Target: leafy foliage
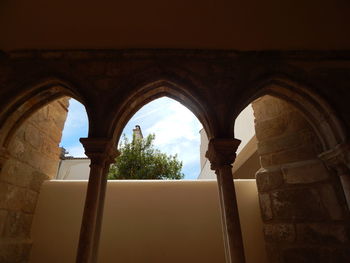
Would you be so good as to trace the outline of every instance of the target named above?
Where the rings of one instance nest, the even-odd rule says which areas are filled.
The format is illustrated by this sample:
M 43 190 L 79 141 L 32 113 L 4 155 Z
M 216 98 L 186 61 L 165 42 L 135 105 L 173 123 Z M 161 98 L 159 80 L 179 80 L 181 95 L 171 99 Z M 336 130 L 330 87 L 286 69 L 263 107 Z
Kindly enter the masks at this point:
M 153 133 L 144 138 L 138 138 L 134 136 L 131 143 L 124 134 L 119 147 L 121 154 L 116 158 L 116 162 L 111 165 L 108 176 L 108 179 L 181 179 L 185 176 L 181 172 L 182 166 L 182 162 L 178 161 L 177 156 L 167 155 L 154 148 L 153 143 L 155 136 Z

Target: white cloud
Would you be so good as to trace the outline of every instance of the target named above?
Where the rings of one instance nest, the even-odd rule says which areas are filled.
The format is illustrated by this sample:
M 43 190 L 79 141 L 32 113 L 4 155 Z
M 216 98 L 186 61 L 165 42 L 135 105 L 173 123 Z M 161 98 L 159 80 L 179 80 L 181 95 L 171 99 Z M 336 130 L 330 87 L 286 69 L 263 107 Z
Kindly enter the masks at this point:
M 183 172 L 189 177 L 199 176 L 199 147 L 200 139 L 199 130 L 203 127 L 191 111 L 179 103 L 169 98 L 160 98 L 146 105 L 137 112 L 130 120 L 123 131 L 130 139 L 132 135 L 132 130 L 135 125 L 140 125 L 144 136 L 153 133 L 156 135 L 155 146 L 163 152 L 173 155 L 177 153 L 179 161 L 180 159 L 183 163 Z
M 133 118 L 134 120 L 135 121 L 145 118 L 157 112 L 158 111 L 160 110 L 158 109 L 152 109 L 148 111 L 146 111 L 142 114 L 139 113 L 139 114 L 136 113 Z
M 160 98 L 146 105 L 137 112 L 129 121 L 124 130 L 127 137 L 131 138 L 132 134 L 132 130 L 136 125 L 140 125 L 145 136 L 151 133 L 155 133 L 156 137 L 155 142 L 155 146 L 163 152 L 173 155 L 177 154 L 179 160 L 183 161 L 183 171 L 187 178 L 196 178 L 199 173 L 199 148 L 200 138 L 199 131 L 202 127 L 200 123 L 190 110 L 174 100 L 167 98 Z M 69 155 L 76 157 L 85 157 L 84 150 L 79 141 L 79 137 L 86 137 L 88 130 L 88 121 L 84 106 L 72 99 L 70 101 L 69 113 L 63 133 L 63 138 L 61 144 L 69 153 Z
M 78 145 L 72 145 L 67 147 L 66 150 L 70 153 L 67 155 L 71 156 L 78 157 L 86 157 L 84 149 L 82 145 L 80 144 L 81 145 L 76 144 Z
M 155 100 L 141 108 L 129 121 L 123 132 L 131 139 L 132 135 L 132 130 L 136 125 L 140 125 L 145 136 L 151 133 L 155 133 L 156 137 L 155 142 L 155 146 L 163 152 L 173 155 L 177 154 L 179 160 L 183 161 L 183 171 L 187 178 L 196 178 L 199 174 L 200 170 L 199 163 L 199 153 L 200 137 L 199 132 L 202 127 L 201 124 L 191 111 L 179 103 L 167 97 Z M 88 132 L 88 121 L 84 106 L 71 98 L 68 116 L 63 133 L 61 145 L 67 149 L 70 155 L 77 157 L 85 157 L 84 150 L 79 141 L 79 137 L 86 137 Z M 248 106 L 237 119 L 235 125 L 235 136 L 243 141 L 238 150 L 240 150 L 248 140 L 254 135 L 254 119 L 252 107 Z
M 179 139 L 182 139 L 190 141 L 195 141 L 199 142 L 199 130 L 201 129 L 201 125 L 194 115 L 186 108 L 180 104 L 175 102 L 172 103 L 168 101 L 162 107 L 169 107 L 164 112 L 158 121 L 148 128 L 146 129 L 146 133 L 156 133 L 156 139 L 155 144 L 160 146 L 175 142 Z

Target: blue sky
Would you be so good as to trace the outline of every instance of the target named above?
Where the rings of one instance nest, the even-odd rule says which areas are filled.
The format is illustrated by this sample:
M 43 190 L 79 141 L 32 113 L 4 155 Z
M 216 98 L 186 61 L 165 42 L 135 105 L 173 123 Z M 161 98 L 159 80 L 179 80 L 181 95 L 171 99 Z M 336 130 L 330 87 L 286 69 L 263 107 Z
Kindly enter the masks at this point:
M 149 103 L 140 109 L 130 120 L 124 129 L 123 133 L 130 138 L 132 137 L 132 130 L 136 125 L 140 125 L 144 136 L 146 136 L 151 133 L 155 133 L 156 137 L 154 142 L 156 147 L 167 154 L 178 154 L 178 159 L 183 162 L 183 172 L 185 175 L 185 179 L 196 179 L 200 173 L 199 152 L 200 137 L 199 132 L 202 128 L 201 124 L 191 111 L 176 101 L 166 97 L 162 97 Z M 88 121 L 84 106 L 75 100 L 71 99 L 70 102 L 68 117 L 63 132 L 62 140 L 60 145 L 68 150 L 69 154 L 76 157 L 80 157 L 84 156 L 84 150 L 78 139 L 82 137 L 87 137 L 88 131 Z
M 174 155 L 177 154 L 179 160 L 183 162 L 183 172 L 185 175 L 185 179 L 197 179 L 200 172 L 200 137 L 199 132 L 202 128 L 201 124 L 191 111 L 176 101 L 166 97 L 162 97 L 147 104 L 138 111 L 129 121 L 124 129 L 123 133 L 131 140 L 132 136 L 132 131 L 135 125 L 140 125 L 145 138 L 150 132 L 156 135 L 155 142 L 155 146 L 163 152 Z M 71 156 L 78 157 L 85 157 L 84 150 L 79 141 L 80 137 L 87 137 L 88 133 L 88 121 L 84 106 L 75 100 L 71 99 L 67 118 L 63 132 L 62 140 L 60 146 L 66 148 Z M 250 105 L 243 110 L 236 120 L 235 125 L 235 137 L 242 140 L 237 152 L 239 152 L 252 137 L 255 133 L 254 126 L 254 116 L 252 107 Z

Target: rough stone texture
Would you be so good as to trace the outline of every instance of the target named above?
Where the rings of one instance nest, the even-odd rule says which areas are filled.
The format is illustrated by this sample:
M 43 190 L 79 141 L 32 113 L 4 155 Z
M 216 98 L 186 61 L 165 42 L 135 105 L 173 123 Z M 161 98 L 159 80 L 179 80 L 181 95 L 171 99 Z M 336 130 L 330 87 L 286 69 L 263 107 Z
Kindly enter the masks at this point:
M 282 173 L 280 168 L 266 170 L 268 169 L 261 168 L 256 174 L 257 185 L 258 187 L 259 192 L 262 192 L 271 190 L 276 189 L 282 185 L 283 183 L 283 178 Z
M 319 192 L 321 197 L 322 203 L 328 213 L 329 217 L 334 220 L 340 220 L 344 218 L 345 211 L 341 204 L 339 199 L 336 194 L 332 185 L 328 184 L 324 184 L 319 187 Z
M 310 160 L 312 161 L 300 162 L 293 164 L 289 164 L 282 167 L 282 169 L 285 181 L 288 184 L 303 184 L 312 183 L 320 181 L 325 180 L 329 177 L 329 173 L 322 162 L 318 160 Z
M 329 263 L 346 263 L 350 262 L 350 248 L 348 247 L 346 248 L 340 249 L 336 249 L 330 252 L 330 258 Z
M 264 220 L 268 220 L 273 218 L 272 208 L 271 203 L 271 199 L 269 194 L 267 193 L 265 194 L 259 194 L 259 199 L 262 216 Z
M 285 148 L 280 150 L 280 149 L 275 152 L 267 153 L 269 154 L 260 155 L 260 159 L 262 167 L 267 167 L 271 166 L 282 165 L 288 163 L 298 162 L 313 159 L 317 156 L 317 152 L 318 152 L 312 144 L 311 148 L 309 145 L 300 143 L 298 146 L 290 148 L 286 147 Z M 275 142 L 273 140 L 269 142 L 272 144 Z
M 0 233 L 4 233 L 3 232 L 5 226 L 5 222 L 7 217 L 8 211 L 6 210 L 0 210 Z
M 188 50 L 160 49 L 153 50 L 125 49 L 121 50 L 20 50 L 0 53 L 0 153 L 8 148 L 8 141 L 12 140 L 11 155 L 20 161 L 31 157 L 32 162 L 40 164 L 36 168 L 26 161 L 27 171 L 22 184 L 31 186 L 31 190 L 38 191 L 42 177 L 37 181 L 31 180 L 31 168 L 48 178 L 53 171 L 51 151 L 45 148 L 42 154 L 36 155 L 41 147 L 35 138 L 30 144 L 25 139 L 30 137 L 32 127 L 18 130 L 18 134 L 13 134 L 13 128 L 21 122 L 23 116 L 63 95 L 72 96 L 84 102 L 89 116 L 89 136 L 93 138 L 106 138 L 117 141 L 126 123 L 135 112 L 151 100 L 164 96 L 176 99 L 193 111 L 203 125 L 209 138 L 231 138 L 234 133 L 233 121 L 244 107 L 263 94 L 269 94 L 286 100 L 263 97 L 253 103 L 261 164 L 264 169 L 270 170 L 279 166 L 280 170 L 288 164 L 316 160 L 319 153 L 333 150 L 340 144 L 347 143 L 350 126 L 349 88 L 350 84 L 350 52 L 346 50 L 334 51 L 277 51 Z M 342 188 L 332 175 L 319 181 L 314 174 L 307 179 L 303 175 L 290 179 L 287 168 L 281 184 L 279 176 L 271 178 L 260 178 L 259 189 L 265 189 L 260 195 L 264 219 L 270 224 L 315 224 L 314 213 L 300 211 L 298 203 L 290 199 L 294 197 L 303 202 L 296 194 L 311 192 L 313 202 L 319 200 L 321 212 L 326 217 L 317 223 L 343 224 L 345 219 L 349 219 L 349 214 L 345 207 L 344 198 L 340 197 Z M 306 260 L 325 259 L 326 254 L 343 261 L 348 254 L 342 249 L 350 244 L 336 244 L 328 250 L 321 244 L 311 248 L 303 243 L 283 244 L 268 242 L 269 251 L 276 252 L 276 262 L 301 262 Z M 298 213 L 298 222 L 291 213 L 289 218 L 276 218 L 274 204 L 280 207 L 280 213 L 287 215 L 278 202 L 284 199 Z M 59 142 L 60 132 L 52 121 L 50 139 Z M 13 174 L 22 168 L 3 167 L 3 158 L 0 154 L 0 167 Z M 36 124 L 45 123 L 50 110 L 38 117 Z M 12 184 L 20 179 L 1 177 L 2 182 Z M 292 248 L 297 256 L 285 259 L 285 254 Z M 15 191 L 2 183 L 0 189 Z M 308 117 L 309 124 L 296 108 Z M 1 207 L 8 207 L 4 201 L 0 200 Z M 6 194 L 0 192 L 1 198 L 6 198 Z M 320 189 L 328 184 L 330 188 Z M 312 218 L 307 219 L 308 213 Z
M 285 242 L 283 241 L 290 242 L 294 242 L 296 238 L 295 226 L 292 224 L 266 224 L 264 227 L 264 231 L 265 237 L 267 241 L 278 242 Z
M 273 211 L 276 219 L 283 220 L 293 219 L 294 220 L 318 220 L 326 218 L 326 212 L 325 212 L 321 202 L 320 197 L 315 189 L 303 188 L 297 189 L 285 189 L 275 192 L 271 194 Z
M 318 248 L 289 248 L 291 249 L 286 249 L 283 254 L 283 261 L 281 262 L 290 263 L 324 263 L 328 262 L 328 258 L 326 254 L 323 250 L 321 250 Z
M 346 243 L 350 241 L 350 232 L 349 227 L 342 224 L 338 224 L 336 223 L 332 224 L 326 223 L 312 223 L 308 224 L 296 224 L 297 231 L 298 241 L 307 243 L 320 244 L 329 244 Z
M 20 212 L 10 211 L 9 211 L 6 219 L 5 226 L 3 233 L 3 237 L 8 238 L 29 238 L 30 236 L 30 229 L 32 221 L 32 214 L 28 214 Z
M 343 248 L 350 245 L 349 226 L 344 200 L 336 191 L 340 189 L 339 181 L 334 175 L 317 157 L 320 150 L 320 143 L 312 128 L 300 112 L 295 108 L 282 100 L 269 96 L 265 96 L 253 102 L 256 134 L 258 141 L 258 150 L 262 167 L 256 174 L 262 217 L 265 223 L 264 231 L 270 262 L 277 263 L 313 263 L 347 262 L 349 252 Z
M 32 246 L 31 241 L 23 239 L 19 239 L 15 240 L 11 239 L 0 240 L 0 262 L 3 263 L 21 263 L 28 262 L 30 254 L 31 246 Z
M 67 114 L 68 102 L 68 98 L 63 98 L 42 108 L 34 114 L 22 124 L 16 132 L 8 148 L 10 156 L 3 166 L 0 176 L 0 263 L 24 263 L 28 260 L 31 246 L 30 233 L 31 225 L 41 185 L 44 180 L 55 177 L 59 161 L 60 151 L 58 147 Z
M 268 257 L 269 262 L 272 263 L 280 263 L 281 261 L 281 254 L 282 250 L 277 246 L 276 246 L 274 242 L 267 242 L 266 245 L 266 249 Z

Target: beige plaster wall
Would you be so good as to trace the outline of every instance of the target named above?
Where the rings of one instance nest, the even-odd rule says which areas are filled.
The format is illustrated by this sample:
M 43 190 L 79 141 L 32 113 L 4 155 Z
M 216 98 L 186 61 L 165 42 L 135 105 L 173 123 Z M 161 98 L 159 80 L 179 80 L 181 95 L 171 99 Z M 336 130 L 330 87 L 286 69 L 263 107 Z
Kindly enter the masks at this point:
M 99 257 L 99 262 L 148 263 L 166 262 L 171 263 L 224 263 L 224 254 L 222 240 L 216 181 L 130 181 L 108 181 Z M 33 245 L 31 263 L 73 263 L 76 251 L 87 181 L 47 181 L 43 185 L 32 228 Z M 236 185 L 247 263 L 266 263 L 261 219 L 258 202 L 256 184 L 254 180 L 237 181 Z
M 48 105 L 42 108 L 38 111 L 22 124 L 16 132 L 8 148 L 10 157 L 5 163 L 0 174 L 0 263 L 23 263 L 27 261 L 31 247 L 30 229 L 42 182 L 47 179 L 51 179 L 56 176 L 59 160 L 60 150 L 58 146 L 61 139 L 61 135 L 67 113 L 68 102 L 68 98 L 63 98 Z
M 234 178 L 245 179 L 255 179 L 255 175 L 256 173 L 261 167 L 258 153 L 257 152 L 257 140 L 255 136 L 254 135 L 239 153 L 236 158 L 235 162 L 233 164 L 232 170 Z

